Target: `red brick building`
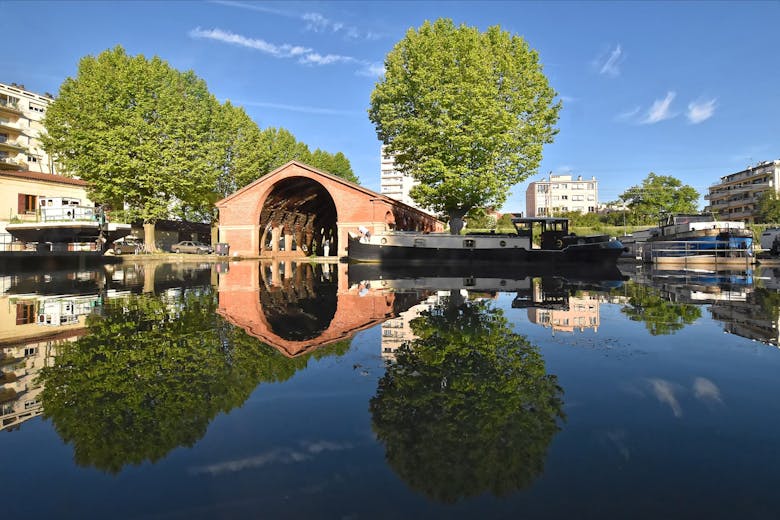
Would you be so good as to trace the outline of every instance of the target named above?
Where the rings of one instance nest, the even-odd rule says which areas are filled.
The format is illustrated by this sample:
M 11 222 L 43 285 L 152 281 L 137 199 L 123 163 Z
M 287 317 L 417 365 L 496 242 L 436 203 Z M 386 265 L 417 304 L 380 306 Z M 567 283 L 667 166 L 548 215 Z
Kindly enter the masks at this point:
M 327 243 L 329 256 L 345 256 L 349 233 L 356 232 L 362 226 L 375 233 L 392 229 L 434 232 L 443 230 L 445 224 L 428 214 L 336 176 L 295 161 L 291 161 L 216 203 L 219 210 L 219 242 L 229 243 L 231 254 L 247 257 L 302 257 L 315 254 L 323 257 Z

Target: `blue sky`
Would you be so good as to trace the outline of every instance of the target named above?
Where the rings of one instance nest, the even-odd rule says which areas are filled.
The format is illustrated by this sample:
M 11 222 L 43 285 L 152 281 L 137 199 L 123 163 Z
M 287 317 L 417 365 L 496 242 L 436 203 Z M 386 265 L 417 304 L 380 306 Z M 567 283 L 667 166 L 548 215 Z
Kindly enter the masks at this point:
M 260 126 L 286 127 L 312 148 L 345 152 L 364 186 L 379 190 L 379 141 L 365 111 L 386 54 L 408 29 L 442 16 L 483 29 L 495 24 L 526 39 L 538 52 L 548 78 L 564 104 L 555 143 L 545 147 L 543 163 L 532 181 L 551 171 L 599 178 L 601 202 L 612 200 L 651 172 L 675 176 L 703 193 L 721 177 L 759 161 L 780 157 L 780 2 L 378 2 L 248 2 L 231 0 L 206 2 L 67 2 L 3 1 L 2 31 L 6 42 L 0 81 L 22 83 L 31 91 L 57 93 L 63 78 L 74 75 L 80 58 L 121 44 L 130 54 L 158 55 L 180 70 L 192 69 L 218 98 L 241 105 Z M 515 186 L 503 209 L 523 212 L 526 182 Z

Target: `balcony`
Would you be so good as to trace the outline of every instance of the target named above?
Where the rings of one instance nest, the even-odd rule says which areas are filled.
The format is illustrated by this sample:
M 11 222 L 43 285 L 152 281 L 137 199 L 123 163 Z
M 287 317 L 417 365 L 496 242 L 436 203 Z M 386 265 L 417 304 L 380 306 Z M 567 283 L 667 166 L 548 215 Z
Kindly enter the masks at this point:
M 18 161 L 12 158 L 8 157 L 0 157 L 0 170 L 15 170 L 17 171 L 26 170 L 28 167 L 26 163 L 22 161 Z
M 21 145 L 15 140 L 10 139 L 0 136 L 0 150 L 10 151 L 16 153 L 26 152 L 27 148 L 25 146 Z
M 13 114 L 18 115 L 22 115 L 22 111 L 19 107 L 18 102 L 5 99 L 0 99 L 0 112 L 4 112 Z
M 20 135 L 23 133 L 23 129 L 9 122 L 7 123 L 0 122 L 0 132 L 16 135 Z

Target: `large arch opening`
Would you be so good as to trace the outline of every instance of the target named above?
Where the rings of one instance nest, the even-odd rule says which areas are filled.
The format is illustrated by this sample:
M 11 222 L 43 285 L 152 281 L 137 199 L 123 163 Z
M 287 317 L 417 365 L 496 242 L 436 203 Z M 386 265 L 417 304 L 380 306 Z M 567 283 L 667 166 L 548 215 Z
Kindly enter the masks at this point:
M 337 211 L 333 199 L 326 189 L 317 181 L 304 177 L 290 177 L 280 181 L 273 187 L 266 200 L 260 213 L 260 254 L 276 256 L 308 256 L 314 254 L 321 256 L 329 256 L 338 252 Z

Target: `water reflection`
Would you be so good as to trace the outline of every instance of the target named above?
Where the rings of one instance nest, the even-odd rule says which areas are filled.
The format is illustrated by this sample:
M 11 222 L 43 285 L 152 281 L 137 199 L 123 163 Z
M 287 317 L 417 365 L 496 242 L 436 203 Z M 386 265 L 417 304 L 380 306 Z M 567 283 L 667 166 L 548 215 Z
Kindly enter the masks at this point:
M 546 374 L 543 360 L 536 347 L 514 332 L 501 310 L 492 306 L 487 299 L 468 300 L 458 291 L 442 295 L 419 311 L 419 316 L 409 321 L 410 332 L 415 338 L 402 344 L 395 352 L 395 361 L 389 365 L 370 404 L 374 432 L 385 446 L 387 462 L 408 485 L 432 499 L 449 502 L 487 492 L 502 496 L 527 486 L 542 472 L 548 445 L 559 428 L 558 420 L 563 418 L 562 390 L 554 376 Z

